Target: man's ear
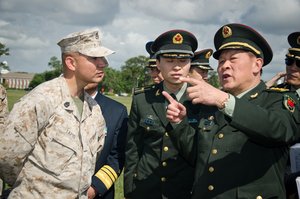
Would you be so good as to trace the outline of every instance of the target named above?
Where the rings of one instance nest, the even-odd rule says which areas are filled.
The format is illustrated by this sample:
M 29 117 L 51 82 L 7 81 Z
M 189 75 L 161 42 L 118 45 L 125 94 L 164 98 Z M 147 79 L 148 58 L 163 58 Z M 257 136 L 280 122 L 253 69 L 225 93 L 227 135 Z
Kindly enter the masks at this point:
M 160 60 L 158 59 L 156 59 L 156 65 L 159 71 L 160 71 Z
M 264 62 L 262 58 L 256 58 L 256 61 L 253 67 L 255 67 L 253 69 L 254 73 L 261 73 L 259 72 L 263 69 L 262 68 Z
M 64 59 L 66 67 L 70 70 L 73 71 L 76 69 L 76 59 L 70 55 L 66 55 L 65 60 Z

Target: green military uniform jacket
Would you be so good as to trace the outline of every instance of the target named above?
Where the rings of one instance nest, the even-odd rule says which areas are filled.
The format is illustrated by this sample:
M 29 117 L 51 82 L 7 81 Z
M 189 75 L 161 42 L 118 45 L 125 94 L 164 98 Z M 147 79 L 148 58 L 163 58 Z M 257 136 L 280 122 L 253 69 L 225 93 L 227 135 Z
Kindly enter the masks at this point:
M 258 86 L 250 91 L 241 98 L 236 98 L 235 108 L 232 117 L 227 116 L 220 111 L 203 113 L 199 125 L 198 131 L 195 132 L 192 128 L 188 128 L 188 123 L 185 121 L 181 122 L 169 135 L 173 138 L 175 144 L 184 156 L 190 158 L 190 161 L 196 161 L 195 183 L 193 189 L 192 198 L 215 199 L 248 199 L 285 198 L 285 191 L 283 179 L 288 156 L 288 144 L 299 137 L 299 110 L 297 106 L 293 106 L 293 99 L 296 103 L 296 98 L 283 99 L 293 95 L 293 93 L 284 92 L 273 90 L 265 91 L 265 84 L 261 82 Z M 287 107 L 292 108 L 287 111 Z M 289 106 L 284 105 L 288 102 Z M 196 135 L 197 139 L 192 138 Z
M 190 198 L 194 174 L 193 166 L 187 162 L 174 146 L 169 136 L 169 130 L 171 127 L 166 117 L 166 98 L 162 95 L 163 87 L 163 83 L 146 88 L 144 91 L 136 92 L 135 96 L 134 94 L 128 124 L 128 129 L 126 151 L 124 175 L 124 194 L 126 198 L 151 199 L 161 198 L 176 199 L 185 199 Z M 199 115 L 195 106 L 189 101 L 184 93 L 180 100 L 187 108 L 189 115 L 189 125 L 198 124 L 199 119 Z

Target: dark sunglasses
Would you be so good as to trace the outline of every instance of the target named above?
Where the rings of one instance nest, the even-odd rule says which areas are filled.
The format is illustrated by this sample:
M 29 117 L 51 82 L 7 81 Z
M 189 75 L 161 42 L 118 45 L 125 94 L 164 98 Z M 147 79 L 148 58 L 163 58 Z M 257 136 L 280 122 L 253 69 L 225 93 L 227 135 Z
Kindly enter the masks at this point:
M 300 60 L 298 60 L 291 58 L 287 58 L 285 59 L 285 63 L 288 67 L 289 66 L 293 65 L 294 62 L 296 62 L 296 66 L 300 68 Z

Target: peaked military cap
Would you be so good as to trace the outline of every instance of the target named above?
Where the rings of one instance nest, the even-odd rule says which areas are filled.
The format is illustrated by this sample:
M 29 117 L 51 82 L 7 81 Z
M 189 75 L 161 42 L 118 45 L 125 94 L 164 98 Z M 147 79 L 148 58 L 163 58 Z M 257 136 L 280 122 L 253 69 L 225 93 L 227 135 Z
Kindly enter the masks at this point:
M 148 65 L 146 67 L 152 68 L 156 68 L 157 67 L 156 63 L 156 59 L 155 54 L 151 49 L 151 45 L 153 44 L 153 41 L 148 41 L 150 42 L 147 42 L 145 46 L 146 50 L 149 54 L 149 56 Z
M 291 33 L 288 37 L 288 41 L 291 47 L 291 48 L 288 49 L 288 54 L 287 52 L 286 57 L 292 58 L 300 60 L 300 32 L 295 32 Z
M 193 57 L 191 62 L 191 66 L 195 67 L 199 67 L 200 69 L 207 70 L 213 70 L 213 69 L 209 64 L 209 59 L 211 56 L 213 52 L 213 50 L 211 49 L 203 49 L 205 50 L 198 51 L 194 53 L 194 57 Z
M 214 58 L 218 59 L 220 55 L 222 50 L 229 49 L 240 49 L 252 52 L 255 56 L 262 58 L 264 62 L 263 66 L 267 65 L 272 60 L 273 54 L 272 50 L 267 41 L 256 31 L 250 27 L 242 24 L 231 23 L 233 24 L 228 24 L 221 27 L 216 33 L 214 37 L 214 43 L 216 50 L 213 55 Z
M 196 49 L 197 49 L 198 45 L 198 43 L 196 37 L 191 33 L 187 31 L 179 29 L 174 29 L 161 34 L 161 35 L 157 37 L 151 47 L 152 51 L 154 52 L 156 56 L 159 55 L 164 57 L 175 58 L 192 58 Z

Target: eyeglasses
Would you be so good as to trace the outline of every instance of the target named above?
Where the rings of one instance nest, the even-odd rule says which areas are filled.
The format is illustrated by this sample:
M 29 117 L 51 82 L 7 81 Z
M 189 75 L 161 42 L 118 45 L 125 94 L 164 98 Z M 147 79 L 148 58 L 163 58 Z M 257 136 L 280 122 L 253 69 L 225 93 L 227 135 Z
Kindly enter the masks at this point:
M 300 60 L 295 59 L 291 58 L 286 58 L 285 60 L 285 64 L 288 66 L 290 66 L 294 64 L 295 61 L 296 65 L 296 66 L 300 68 Z

